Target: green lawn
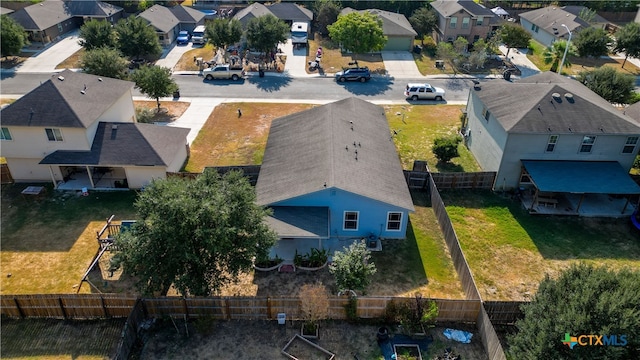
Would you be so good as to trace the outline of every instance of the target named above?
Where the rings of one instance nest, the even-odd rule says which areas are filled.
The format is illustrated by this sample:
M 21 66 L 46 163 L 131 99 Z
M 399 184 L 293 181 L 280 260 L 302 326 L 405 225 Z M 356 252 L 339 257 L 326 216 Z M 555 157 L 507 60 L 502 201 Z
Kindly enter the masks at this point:
M 567 268 L 571 263 L 580 261 L 617 268 L 628 266 L 640 270 L 640 244 L 637 233 L 630 225 L 628 219 L 608 219 L 564 217 L 532 216 L 513 200 L 485 191 L 443 191 L 442 196 L 482 296 L 486 300 L 527 300 L 536 291 L 538 282 L 547 274 L 554 276 L 561 270 Z
M 89 196 L 80 196 L 72 192 L 56 192 L 48 183 L 46 196 L 39 200 L 23 198 L 20 193 L 28 184 L 2 185 L 1 241 L 0 260 L 3 269 L 0 278 L 0 294 L 68 293 L 75 293 L 82 276 L 89 265 L 98 248 L 96 232 L 100 230 L 109 216 L 113 214 L 120 220 L 134 216 L 133 202 L 136 196 L 136 192 L 91 192 Z M 83 286 L 81 292 L 88 292 L 89 286 Z

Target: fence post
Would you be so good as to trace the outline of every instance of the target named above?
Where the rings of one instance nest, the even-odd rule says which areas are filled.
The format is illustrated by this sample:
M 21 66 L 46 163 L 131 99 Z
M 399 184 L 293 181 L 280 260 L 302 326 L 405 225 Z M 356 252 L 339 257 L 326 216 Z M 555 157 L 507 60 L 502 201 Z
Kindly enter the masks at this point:
M 185 313 L 186 318 L 190 318 L 189 311 L 187 304 L 186 297 L 183 297 L 183 305 Z
M 67 316 L 62 299 L 60 296 L 58 299 L 59 303 L 64 319 L 67 320 Z
M 231 318 L 230 306 L 229 303 L 228 298 L 224 297 L 226 298 L 223 299 L 225 303 L 226 314 L 227 316 L 227 320 L 230 320 Z
M 101 296 L 101 302 L 104 314 L 104 315 L 107 319 L 111 318 L 108 312 L 108 310 L 106 306 L 105 301 L 103 296 Z
M 271 298 L 269 297 L 267 297 L 266 302 L 267 315 L 267 319 L 272 319 L 271 302 Z
M 25 317 L 25 315 L 22 309 L 21 308 L 17 298 L 15 296 L 14 298 L 14 302 L 19 313 L 21 318 L 24 319 Z

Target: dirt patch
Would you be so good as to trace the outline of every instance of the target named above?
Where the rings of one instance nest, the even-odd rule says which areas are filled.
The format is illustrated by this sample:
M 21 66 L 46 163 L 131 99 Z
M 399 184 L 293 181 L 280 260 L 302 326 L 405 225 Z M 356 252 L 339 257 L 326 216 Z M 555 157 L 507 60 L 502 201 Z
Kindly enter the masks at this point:
M 190 102 L 170 101 L 161 101 L 159 111 L 157 111 L 157 101 L 143 101 L 134 101 L 134 105 L 136 109 L 147 109 L 153 112 L 153 116 L 149 119 L 145 119 L 142 121 L 144 119 L 139 119 L 140 122 L 171 122 L 177 120 L 187 109 L 190 105 Z
M 21 55 L 19 56 L 9 56 L 0 58 L 0 68 L 5 69 L 10 69 L 15 67 L 19 65 L 28 59 L 29 56 Z
M 140 353 L 140 359 L 146 360 L 171 358 L 190 359 L 230 358 L 237 359 L 284 359 L 281 351 L 294 336 L 300 333 L 301 323 L 288 321 L 283 326 L 274 321 L 263 320 L 253 321 L 219 321 L 203 319 L 190 322 L 186 325 L 183 320 L 172 321 L 167 319 L 159 322 L 149 335 Z M 313 342 L 336 355 L 335 360 L 346 359 L 352 360 L 356 354 L 359 359 L 383 359 L 381 350 L 375 338 L 380 324 L 352 324 L 341 321 L 325 321 L 319 325 L 319 338 Z M 442 334 L 443 328 L 438 327 L 430 330 L 434 341 L 422 355 L 423 359 L 431 359 L 434 355 L 444 352 L 444 348 L 451 348 L 464 359 L 487 359 L 480 340 L 476 335 L 470 344 L 462 344 L 446 339 Z M 323 359 L 323 353 L 313 352 L 319 356 L 312 359 Z M 466 331 L 473 330 L 473 327 L 462 326 Z M 188 329 L 189 335 L 185 334 Z

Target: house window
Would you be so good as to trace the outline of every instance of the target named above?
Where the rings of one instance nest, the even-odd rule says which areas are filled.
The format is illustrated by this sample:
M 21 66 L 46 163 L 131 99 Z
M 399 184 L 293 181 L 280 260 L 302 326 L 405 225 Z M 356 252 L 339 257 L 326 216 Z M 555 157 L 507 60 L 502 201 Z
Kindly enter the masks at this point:
M 457 24 L 457 19 L 458 18 L 454 17 L 450 19 L 450 28 L 456 28 Z
M 590 153 L 592 150 L 593 144 L 595 143 L 596 137 L 597 136 L 587 135 L 583 137 L 583 138 L 580 149 L 580 153 Z
M 484 119 L 488 121 L 490 116 L 490 112 L 487 108 L 483 108 L 483 110 L 482 114 L 484 118 Z
M 632 137 L 627 137 L 627 139 L 622 151 L 623 154 L 630 154 L 634 153 L 634 150 L 638 142 L 639 138 L 638 136 L 630 136 Z
M 60 129 L 54 128 L 46 128 L 45 130 L 47 137 L 49 141 L 63 141 L 63 138 Z
M 469 27 L 470 22 L 470 18 L 469 17 L 465 17 L 464 19 L 463 17 L 462 25 L 462 29 L 468 29 Z
M 546 148 L 546 152 L 553 152 L 558 139 L 558 135 L 550 135 L 549 138 L 548 143 Z
M 0 140 L 12 140 L 11 134 L 8 128 L 4 127 L 2 127 L 0 133 Z
M 355 211 L 345 211 L 344 214 L 344 221 L 343 230 L 357 230 L 358 228 L 358 220 L 359 212 Z
M 387 224 L 386 229 L 388 231 L 401 231 L 402 213 L 400 212 L 388 212 Z
M 532 23 L 531 29 L 533 32 L 538 33 L 539 27 L 537 25 L 533 24 Z
M 483 16 L 482 18 L 481 16 L 477 18 L 476 22 L 476 26 L 482 26 L 483 24 Z

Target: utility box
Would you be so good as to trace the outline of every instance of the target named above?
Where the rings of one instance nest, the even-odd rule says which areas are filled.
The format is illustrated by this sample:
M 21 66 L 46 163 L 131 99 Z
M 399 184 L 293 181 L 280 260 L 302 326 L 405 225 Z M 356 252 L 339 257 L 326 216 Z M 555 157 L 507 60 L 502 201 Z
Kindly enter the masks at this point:
M 281 325 L 285 325 L 286 319 L 286 313 L 278 313 L 277 316 L 278 324 Z

